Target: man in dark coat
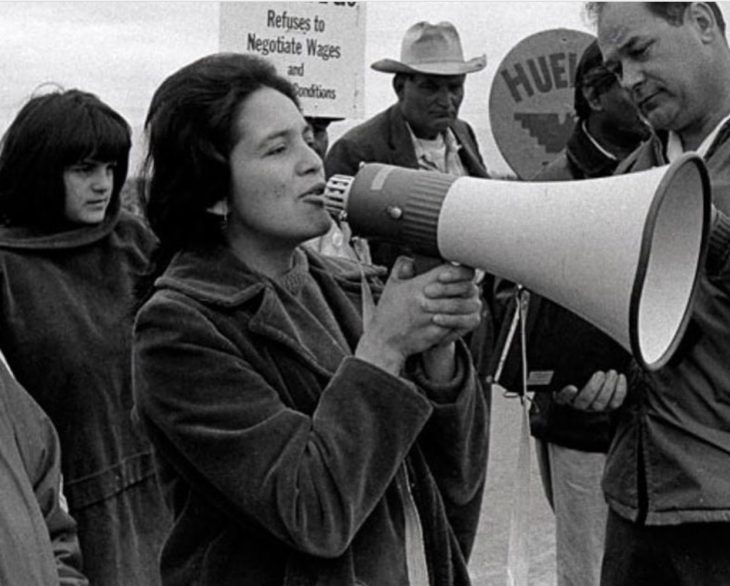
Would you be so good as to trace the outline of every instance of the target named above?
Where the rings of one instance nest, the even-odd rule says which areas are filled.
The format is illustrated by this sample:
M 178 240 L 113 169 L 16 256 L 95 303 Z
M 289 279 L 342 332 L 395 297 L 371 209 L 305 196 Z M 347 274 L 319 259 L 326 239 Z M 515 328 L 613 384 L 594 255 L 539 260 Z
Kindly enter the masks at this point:
M 468 124 L 457 117 L 464 94 L 464 85 L 466 74 L 482 70 L 486 65 L 486 57 L 482 56 L 465 61 L 458 33 L 452 23 L 442 22 L 435 25 L 425 22 L 419 22 L 408 29 L 403 40 L 400 60 L 381 59 L 370 66 L 377 71 L 394 74 L 393 85 L 398 102 L 349 131 L 332 145 L 325 159 L 326 177 L 336 174 L 355 175 L 361 163 L 378 163 L 485 178 L 489 176 L 480 153 L 474 132 Z M 390 268 L 401 249 L 388 243 L 370 243 L 373 262 Z
M 550 380 L 543 378 L 545 385 L 531 387 L 536 391 L 530 412 L 531 432 L 536 439 L 537 455 L 545 493 L 556 516 L 556 534 L 558 586 L 599 586 L 607 510 L 601 487 L 601 479 L 612 433 L 614 414 L 581 412 L 568 405 L 557 404 L 551 392 L 571 383 L 581 388 L 598 371 L 626 372 L 630 356 L 619 344 L 582 319 L 558 305 L 536 295 L 530 295 L 527 328 L 528 365 L 530 369 L 550 373 Z M 631 153 L 650 133 L 650 128 L 618 81 L 617 77 L 603 66 L 599 45 L 594 40 L 583 53 L 576 70 L 574 104 L 577 121 L 565 150 L 535 177 L 535 181 L 563 181 L 603 177 L 613 174 L 619 162 Z
M 325 170 L 328 178 L 336 174 L 355 176 L 361 163 L 378 163 L 483 178 L 490 177 L 478 148 L 475 133 L 469 124 L 457 117 L 464 95 L 464 83 L 467 74 L 482 70 L 486 65 L 485 55 L 465 60 L 458 32 L 452 23 L 446 22 L 436 23 L 418 22 L 407 30 L 402 43 L 400 60 L 381 59 L 370 66 L 377 71 L 395 74 L 392 82 L 398 101 L 379 114 L 350 130 L 332 145 L 325 159 Z M 493 345 L 492 302 L 493 277 L 486 274 L 482 281 L 484 296 L 482 325 L 470 335 L 470 350 L 480 374 L 484 376 L 487 366 L 485 356 Z M 409 252 L 393 243 L 370 240 L 369 247 L 372 262 L 390 268 L 398 255 Z

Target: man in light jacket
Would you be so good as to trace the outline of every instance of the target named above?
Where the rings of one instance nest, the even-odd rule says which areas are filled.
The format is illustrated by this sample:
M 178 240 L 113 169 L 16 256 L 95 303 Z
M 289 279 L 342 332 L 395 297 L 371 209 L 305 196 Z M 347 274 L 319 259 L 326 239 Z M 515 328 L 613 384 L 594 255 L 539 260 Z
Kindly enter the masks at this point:
M 637 171 L 668 163 L 688 151 L 697 151 L 705 160 L 709 170 L 713 202 L 712 225 L 705 264 L 700 271 L 698 288 L 688 329 L 672 361 L 655 372 L 647 372 L 635 367 L 630 377 L 627 398 L 606 463 L 603 486 L 609 507 L 601 585 L 724 586 L 730 583 L 730 557 L 726 554 L 730 536 L 730 265 L 730 200 L 727 195 L 730 178 L 730 50 L 726 41 L 724 17 L 715 3 L 647 3 L 591 3 L 590 8 L 597 19 L 599 44 L 607 67 L 616 72 L 653 127 L 660 132 L 621 163 L 616 173 Z M 559 400 L 588 407 L 599 384 L 582 389 L 568 389 Z
M 0 585 L 43 586 L 88 586 L 88 581 L 81 573 L 81 554 L 76 531 L 76 524 L 67 511 L 61 489 L 60 446 L 54 427 L 46 414 L 14 378 L 0 358 Z

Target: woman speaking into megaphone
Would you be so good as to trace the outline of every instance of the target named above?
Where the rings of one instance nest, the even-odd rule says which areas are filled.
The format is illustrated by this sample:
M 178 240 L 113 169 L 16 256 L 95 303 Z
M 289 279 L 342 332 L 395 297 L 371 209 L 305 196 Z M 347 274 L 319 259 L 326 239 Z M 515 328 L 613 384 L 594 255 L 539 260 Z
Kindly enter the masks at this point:
M 487 410 L 469 355 L 459 336 L 478 325 L 481 306 L 472 269 L 443 264 L 415 277 L 411 261 L 400 259 L 384 287 L 379 286 L 377 270 L 347 260 L 323 257 L 298 245 L 329 230 L 331 220 L 324 206 L 324 173 L 292 86 L 261 59 L 248 55 L 220 54 L 200 59 L 167 78 L 155 93 L 147 118 L 151 169 L 148 218 L 160 241 L 153 289 L 137 316 L 134 345 L 134 374 L 138 412 L 157 449 L 161 474 L 176 519 L 161 560 L 163 582 L 207 585 L 304 583 L 450 586 L 469 583 L 466 565 L 476 531 L 486 467 Z

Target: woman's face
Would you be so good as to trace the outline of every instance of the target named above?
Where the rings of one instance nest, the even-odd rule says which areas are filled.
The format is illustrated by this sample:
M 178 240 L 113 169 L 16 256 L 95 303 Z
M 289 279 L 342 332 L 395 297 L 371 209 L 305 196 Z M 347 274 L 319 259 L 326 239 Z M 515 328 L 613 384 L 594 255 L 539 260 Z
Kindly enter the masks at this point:
M 278 90 L 263 88 L 251 94 L 241 106 L 235 122 L 238 139 L 230 155 L 231 180 L 232 190 L 229 200 L 230 213 L 226 233 L 231 243 L 252 247 L 258 250 L 285 250 L 329 231 L 331 219 L 324 206 L 323 191 L 325 186 L 323 166 L 320 158 L 311 147 L 311 130 L 293 102 Z
M 73 223 L 86 224 L 97 224 L 103 221 L 108 206 L 112 195 L 115 163 L 97 161 L 90 159 L 85 159 L 65 169 L 63 175 L 63 179 L 65 190 L 65 218 Z

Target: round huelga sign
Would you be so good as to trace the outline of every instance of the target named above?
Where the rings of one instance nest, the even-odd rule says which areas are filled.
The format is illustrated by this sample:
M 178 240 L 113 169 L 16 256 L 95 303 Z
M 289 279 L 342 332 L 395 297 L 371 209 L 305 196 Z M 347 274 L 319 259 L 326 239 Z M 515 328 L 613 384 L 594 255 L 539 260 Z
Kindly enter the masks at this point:
M 495 141 L 503 157 L 520 179 L 527 180 L 531 179 L 563 150 L 574 126 L 574 112 L 573 108 L 575 71 L 580 57 L 594 37 L 587 33 L 569 29 L 552 29 L 534 34 L 520 41 L 506 56 L 500 64 L 492 84 L 489 102 L 490 120 Z

